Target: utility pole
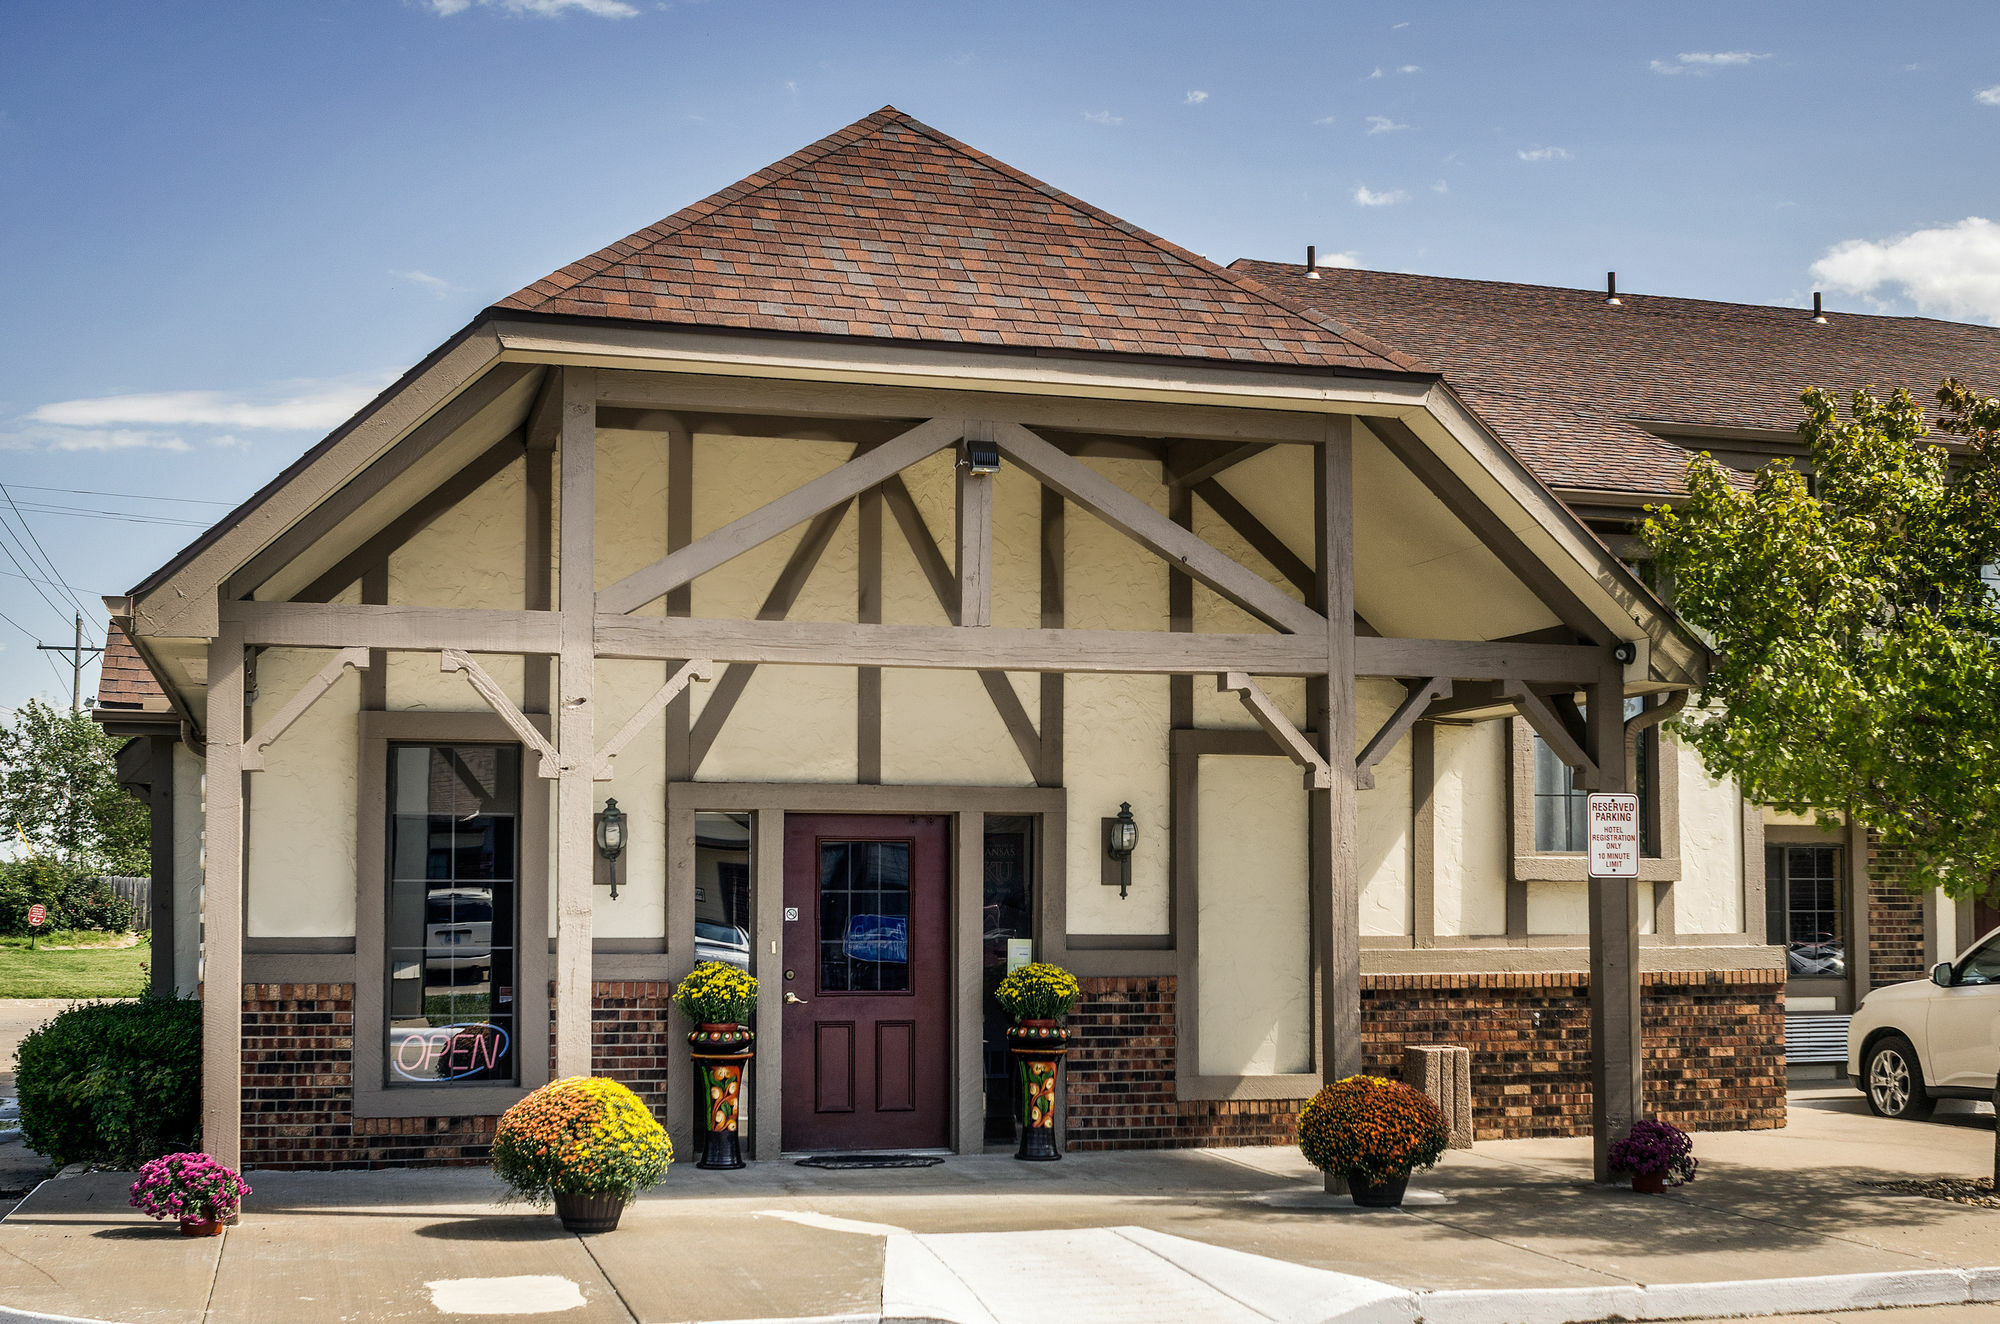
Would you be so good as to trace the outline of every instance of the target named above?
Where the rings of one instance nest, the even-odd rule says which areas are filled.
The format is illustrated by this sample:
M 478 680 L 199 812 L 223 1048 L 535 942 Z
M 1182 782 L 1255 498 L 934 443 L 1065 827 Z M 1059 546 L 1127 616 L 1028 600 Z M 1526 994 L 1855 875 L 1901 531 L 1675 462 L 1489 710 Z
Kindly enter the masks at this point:
M 72 716 L 79 714 L 82 710 L 81 683 L 81 673 L 86 655 L 97 655 L 102 653 L 103 649 L 95 647 L 86 648 L 83 642 L 83 623 L 79 612 L 75 617 L 75 632 L 73 646 L 58 646 L 37 643 L 37 650 L 70 654 L 72 666 Z

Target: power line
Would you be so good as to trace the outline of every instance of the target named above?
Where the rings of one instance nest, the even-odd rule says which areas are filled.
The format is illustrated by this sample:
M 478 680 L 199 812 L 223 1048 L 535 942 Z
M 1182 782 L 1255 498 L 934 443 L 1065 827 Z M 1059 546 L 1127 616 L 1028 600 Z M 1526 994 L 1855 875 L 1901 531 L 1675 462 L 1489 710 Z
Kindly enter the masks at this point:
M 43 563 L 55 580 L 62 585 L 65 591 L 77 608 L 80 614 L 91 610 L 64 577 L 37 537 L 5 484 L 0 484 L 0 495 L 4 495 L 17 520 L 41 556 Z
M 87 495 L 127 499 L 211 505 L 229 507 L 236 503 L 205 499 L 181 498 L 148 494 L 134 494 L 82 489 L 71 489 L 15 483 L 8 485 L 18 490 L 53 492 L 75 495 Z
M 0 576 L 25 580 L 32 583 L 41 583 L 53 587 L 62 587 L 52 581 L 37 578 L 33 576 L 20 574 L 10 571 L 0 570 Z
M 171 517 L 63 506 L 30 503 L 27 508 L 35 512 L 147 524 L 202 528 L 210 527 L 208 521 L 179 519 Z
M 22 626 L 12 618 L 0 612 L 0 621 L 4 621 L 29 638 L 36 640 L 39 652 L 39 639 L 38 635 Z M 48 663 L 59 682 L 63 679 L 60 674 L 60 670 L 54 660 L 45 653 L 40 653 Z
M 51 610 L 60 615 L 70 614 L 61 607 L 41 588 L 39 579 L 28 574 L 27 569 L 15 555 L 13 549 L 7 541 L 0 541 L 0 553 L 4 553 L 8 559 L 21 573 L 23 578 L 29 579 L 36 593 Z M 0 532 L 5 532 L 10 540 L 18 541 L 9 526 L 0 520 Z

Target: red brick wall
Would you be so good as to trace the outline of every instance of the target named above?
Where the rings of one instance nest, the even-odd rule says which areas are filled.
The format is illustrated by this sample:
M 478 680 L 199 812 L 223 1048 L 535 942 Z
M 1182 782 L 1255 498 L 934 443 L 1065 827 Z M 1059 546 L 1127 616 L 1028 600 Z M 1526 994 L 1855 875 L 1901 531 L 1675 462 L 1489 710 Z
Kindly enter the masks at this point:
M 1455 1043 L 1473 1050 L 1475 1134 L 1484 1139 L 1588 1133 L 1590 1104 L 1587 978 L 1582 975 L 1372 975 L 1363 980 L 1363 1032 L 1366 1069 L 1392 1078 L 1400 1075 L 1402 1048 L 1410 1044 Z M 1184 1101 L 1175 1100 L 1175 979 L 1159 978 L 1086 978 L 1084 1001 L 1069 1020 L 1073 1031 L 1066 1086 L 1068 1147 L 1079 1150 L 1288 1143 L 1294 1138 L 1298 1100 Z M 1764 1129 L 1784 1123 L 1783 975 L 1774 970 L 1659 974 L 1647 977 L 1645 1050 L 1649 1098 L 1656 1115 L 1694 1129 Z
M 405 1118 L 356 1118 L 353 1114 L 353 984 L 260 984 L 244 986 L 242 1157 L 246 1168 L 365 1168 L 482 1163 L 488 1159 L 496 1117 L 488 1116 Z M 594 983 L 592 1071 L 627 1083 L 664 1122 L 666 1075 L 670 1058 L 668 1011 L 671 986 L 665 983 Z
M 1922 898 L 1901 886 L 1900 881 L 1908 865 L 1901 850 L 1882 847 L 1876 834 L 1870 831 L 1868 844 L 1869 904 L 1869 979 L 1871 988 L 1926 977 Z

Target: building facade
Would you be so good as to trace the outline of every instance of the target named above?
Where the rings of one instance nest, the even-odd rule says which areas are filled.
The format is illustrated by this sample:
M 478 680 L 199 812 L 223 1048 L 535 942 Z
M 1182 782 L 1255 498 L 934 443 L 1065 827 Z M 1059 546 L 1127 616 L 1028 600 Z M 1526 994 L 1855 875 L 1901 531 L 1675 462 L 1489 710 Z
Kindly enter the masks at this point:
M 1767 943 L 1759 818 L 1658 732 L 1706 667 L 1707 652 L 1432 364 L 1243 271 L 1223 270 L 887 109 L 498 303 L 112 609 L 132 688 L 99 712 L 143 748 L 164 842 L 175 984 L 205 997 L 205 1144 L 254 1167 L 478 1161 L 500 1110 L 548 1077 L 596 1070 L 631 1083 L 686 1143 L 694 1102 L 673 983 L 704 958 L 747 965 L 762 982 L 748 1120 L 750 1150 L 980 1148 L 1010 1135 L 1012 1099 L 990 990 L 1022 941 L 1084 981 L 1063 1103 L 1076 1149 L 1282 1141 L 1319 1082 L 1365 1067 L 1394 1073 L 1408 1043 L 1471 1046 L 1480 1135 L 1613 1134 L 1642 1110 L 1703 1127 L 1782 1125 L 1785 950 Z M 1539 791 L 1537 758 L 1598 789 L 1640 788 L 1652 831 L 1640 885 L 1589 883 L 1580 856 L 1536 848 L 1571 812 Z M 615 860 L 593 838 L 614 800 L 629 829 Z M 1129 860 L 1105 849 L 1121 811 L 1139 825 Z

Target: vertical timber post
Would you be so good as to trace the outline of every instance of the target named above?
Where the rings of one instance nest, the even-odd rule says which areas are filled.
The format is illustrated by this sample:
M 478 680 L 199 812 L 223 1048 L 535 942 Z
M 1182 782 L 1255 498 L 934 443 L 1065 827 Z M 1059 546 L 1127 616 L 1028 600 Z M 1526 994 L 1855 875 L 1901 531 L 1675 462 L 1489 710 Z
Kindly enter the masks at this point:
M 1325 615 L 1327 672 L 1308 681 L 1308 700 L 1322 755 L 1334 769 L 1330 787 L 1310 791 L 1311 907 L 1319 1003 L 1319 1048 L 1322 1078 L 1330 1082 L 1361 1071 L 1363 1062 L 1360 1028 L 1360 959 L 1357 868 L 1357 809 L 1353 625 L 1352 418 L 1344 415 L 1331 418 L 1325 443 L 1316 448 L 1314 493 L 1317 563 L 1314 609 Z M 1328 1175 L 1328 1190 L 1345 1189 L 1342 1179 Z
M 207 755 L 206 831 L 203 912 L 201 1121 L 204 1153 L 230 1168 L 241 1169 L 241 1096 L 244 849 L 242 746 L 245 720 L 245 656 L 241 626 L 224 622 L 209 649 L 206 719 Z
M 1643 1072 L 1638 884 L 1630 879 L 1592 878 L 1588 883 L 1589 955 L 1589 994 L 1592 1037 L 1592 1126 L 1595 1181 L 1610 1182 L 1609 1146 L 1643 1115 Z M 1588 690 L 1587 713 L 1590 754 L 1599 770 L 1595 791 L 1625 791 L 1623 671 L 1618 664 L 1607 661 L 1603 674 Z
M 569 367 L 563 373 L 560 456 L 559 576 L 560 642 L 557 732 L 558 755 L 556 885 L 556 1079 L 591 1073 L 591 994 L 594 882 L 594 763 L 595 458 L 596 370 Z

